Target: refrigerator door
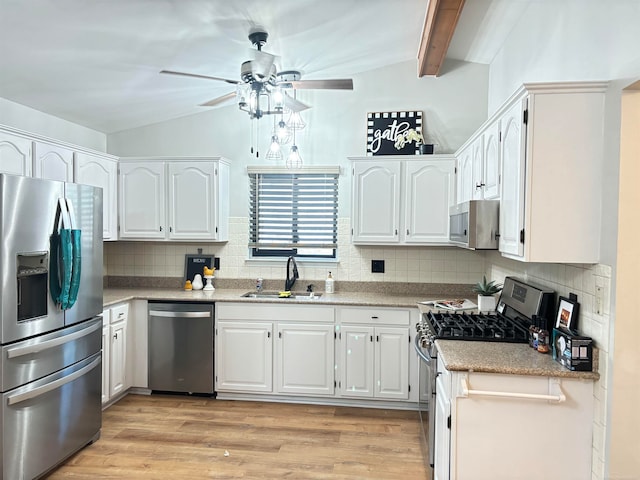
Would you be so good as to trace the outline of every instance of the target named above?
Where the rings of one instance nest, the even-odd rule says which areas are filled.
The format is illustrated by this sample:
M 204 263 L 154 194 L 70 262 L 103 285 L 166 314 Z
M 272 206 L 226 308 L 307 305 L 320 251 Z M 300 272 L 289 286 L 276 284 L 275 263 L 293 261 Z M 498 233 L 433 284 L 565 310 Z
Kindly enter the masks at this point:
M 64 325 L 70 325 L 96 316 L 102 313 L 103 307 L 103 244 L 102 240 L 103 222 L 103 206 L 102 189 L 86 185 L 66 183 L 65 188 L 65 195 L 67 199 L 67 203 L 73 211 L 75 219 L 73 229 L 81 229 L 80 241 L 81 247 L 80 283 L 76 302 L 71 308 L 65 311 Z
M 54 231 L 58 201 L 64 194 L 64 183 L 25 177 L 0 174 L 0 322 L 1 326 L 0 341 L 3 344 L 50 331 L 64 326 L 64 313 L 53 301 L 49 292 L 49 284 L 51 273 L 49 258 L 51 237 Z

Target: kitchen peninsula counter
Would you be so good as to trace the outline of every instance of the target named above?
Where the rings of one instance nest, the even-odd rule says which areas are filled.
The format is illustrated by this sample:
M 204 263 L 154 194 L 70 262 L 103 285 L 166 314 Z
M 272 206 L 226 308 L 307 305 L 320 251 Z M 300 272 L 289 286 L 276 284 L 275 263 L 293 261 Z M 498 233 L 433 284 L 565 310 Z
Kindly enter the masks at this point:
M 600 374 L 596 371 L 571 371 L 553 360 L 551 352 L 544 354 L 535 351 L 526 344 L 474 341 L 440 340 L 435 342 L 446 369 L 450 371 L 463 371 L 487 373 L 574 378 L 581 378 L 587 380 L 598 380 Z M 593 348 L 593 364 L 597 369 L 598 361 L 598 350 Z

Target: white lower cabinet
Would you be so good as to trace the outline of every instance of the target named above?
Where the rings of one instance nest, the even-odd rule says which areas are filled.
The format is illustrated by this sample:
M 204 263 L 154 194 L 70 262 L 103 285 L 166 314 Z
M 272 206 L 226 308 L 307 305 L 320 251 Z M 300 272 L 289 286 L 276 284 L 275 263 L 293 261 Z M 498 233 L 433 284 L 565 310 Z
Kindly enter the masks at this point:
M 102 400 L 103 404 L 109 401 L 126 390 L 128 388 L 127 381 L 127 332 L 129 304 L 125 303 L 111 307 L 103 311 L 103 381 Z
M 332 395 L 334 391 L 334 325 L 279 323 L 277 327 L 278 331 L 276 359 L 277 370 L 276 375 L 278 382 L 277 389 L 278 393 L 316 395 Z
M 236 303 L 222 303 L 216 305 L 215 367 L 216 392 L 261 393 L 295 395 L 334 395 L 334 331 L 335 315 L 333 306 L 279 305 Z
M 466 372 L 449 372 L 445 370 L 437 379 L 436 405 L 435 480 L 491 480 L 499 478 L 538 479 L 541 471 L 552 471 L 554 478 L 579 479 L 591 478 L 593 399 L 593 381 L 583 379 Z M 450 392 L 447 391 L 447 377 L 450 373 Z
M 219 320 L 216 327 L 216 369 L 217 391 L 237 391 L 271 393 L 273 389 L 272 360 L 273 322 L 232 321 Z
M 340 360 L 339 364 L 341 396 L 348 397 L 375 398 L 394 400 L 407 400 L 409 396 L 410 375 L 409 362 L 409 337 L 410 311 L 406 309 L 342 307 L 338 310 L 340 351 Z

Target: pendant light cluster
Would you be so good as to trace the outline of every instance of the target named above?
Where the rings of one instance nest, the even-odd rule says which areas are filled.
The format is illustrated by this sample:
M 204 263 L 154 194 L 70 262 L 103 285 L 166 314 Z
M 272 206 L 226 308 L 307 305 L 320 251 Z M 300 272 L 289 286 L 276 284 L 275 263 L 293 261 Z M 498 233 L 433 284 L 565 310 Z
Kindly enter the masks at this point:
M 273 129 L 270 140 L 270 144 L 266 156 L 266 160 L 273 161 L 282 161 L 285 154 L 286 156 L 285 167 L 294 169 L 302 167 L 303 162 L 296 141 L 296 131 L 304 129 L 306 125 L 299 112 L 290 111 L 286 123 L 284 119 L 286 113 L 282 112 L 278 121 L 274 116 Z M 284 147 L 289 144 L 292 144 L 288 150 Z

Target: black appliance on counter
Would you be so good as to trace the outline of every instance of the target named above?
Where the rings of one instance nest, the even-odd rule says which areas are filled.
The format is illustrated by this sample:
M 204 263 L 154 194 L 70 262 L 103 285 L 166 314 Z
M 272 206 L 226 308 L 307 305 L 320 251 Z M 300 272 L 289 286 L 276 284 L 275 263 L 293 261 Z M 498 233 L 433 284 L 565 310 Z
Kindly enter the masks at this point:
M 497 308 L 495 313 L 470 313 L 466 311 L 434 310 L 423 314 L 420 322 L 416 324 L 415 348 L 420 358 L 419 376 L 420 380 L 419 401 L 419 410 L 428 457 L 430 466 L 434 467 L 435 423 L 435 405 L 437 366 L 437 349 L 435 343 L 437 339 L 450 340 L 528 343 L 529 337 L 528 329 L 532 322 L 534 315 L 543 317 L 551 320 L 555 312 L 555 292 L 545 287 L 525 282 L 514 277 L 506 277 Z

